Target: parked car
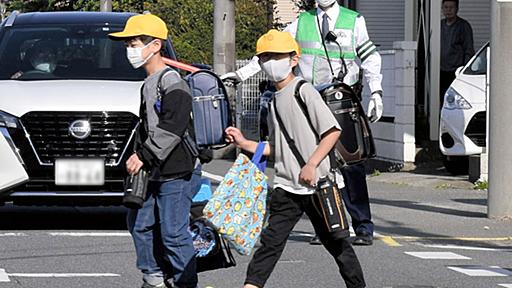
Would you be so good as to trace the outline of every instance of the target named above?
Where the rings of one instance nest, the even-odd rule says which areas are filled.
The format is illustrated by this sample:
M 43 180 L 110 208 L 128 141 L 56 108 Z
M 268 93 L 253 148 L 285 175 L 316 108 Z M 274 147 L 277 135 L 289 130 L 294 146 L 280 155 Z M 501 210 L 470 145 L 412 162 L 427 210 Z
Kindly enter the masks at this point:
M 481 154 L 486 146 L 486 121 L 487 91 L 487 81 L 488 69 L 487 60 L 490 59 L 490 47 L 488 42 L 475 54 L 465 66 L 457 69 L 456 78 L 451 85 L 445 94 L 443 106 L 441 113 L 440 124 L 440 150 L 444 156 L 444 164 L 447 170 L 453 174 L 466 174 L 468 171 L 468 155 L 474 155 Z
M 110 40 L 106 34 L 121 30 L 132 13 L 73 12 L 39 12 L 35 13 L 13 13 L 0 24 L 0 163 L 0 203 L 12 201 L 16 204 L 67 204 L 80 205 L 120 203 L 123 192 L 123 181 L 126 173 L 124 163 L 131 152 L 134 134 L 139 121 L 140 88 L 146 73 L 141 69 L 134 70 L 126 58 L 124 43 Z M 172 44 L 168 39 L 164 53 L 167 58 L 176 59 Z

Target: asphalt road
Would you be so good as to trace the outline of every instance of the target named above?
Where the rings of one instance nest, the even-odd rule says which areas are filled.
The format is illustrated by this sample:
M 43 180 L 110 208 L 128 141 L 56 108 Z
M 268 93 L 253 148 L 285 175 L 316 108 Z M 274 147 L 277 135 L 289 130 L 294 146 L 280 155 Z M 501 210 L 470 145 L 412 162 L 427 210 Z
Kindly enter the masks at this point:
M 373 215 L 378 233 L 374 246 L 355 248 L 363 267 L 368 287 L 464 287 L 471 288 L 494 287 L 512 287 L 512 220 L 487 220 L 485 202 L 486 192 L 467 189 L 450 189 L 410 185 L 395 179 L 389 183 L 383 176 L 368 179 L 371 191 Z M 132 241 L 125 228 L 124 207 L 77 208 L 69 207 L 14 207 L 10 204 L 0 208 L 0 287 L 140 287 L 141 276 L 135 265 L 135 256 Z M 307 218 L 303 218 L 297 225 L 279 262 L 266 287 L 345 287 L 332 259 L 321 246 L 310 246 L 308 242 L 313 230 Z M 238 263 L 237 267 L 200 274 L 200 287 L 230 288 L 242 286 L 249 257 L 235 255 Z M 209 172 L 220 174 L 225 170 L 221 164 L 206 167 Z

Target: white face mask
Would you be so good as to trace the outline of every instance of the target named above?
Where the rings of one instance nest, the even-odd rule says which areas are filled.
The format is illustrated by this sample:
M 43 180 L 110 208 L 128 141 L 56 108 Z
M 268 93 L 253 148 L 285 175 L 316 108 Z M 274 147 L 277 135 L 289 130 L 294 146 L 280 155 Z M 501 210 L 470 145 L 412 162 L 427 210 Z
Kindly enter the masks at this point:
M 290 59 L 289 57 L 278 60 L 271 59 L 261 64 L 261 67 L 271 81 L 276 82 L 280 82 L 286 79 L 292 71 L 292 68 L 290 64 Z
M 142 53 L 143 49 L 145 48 L 153 42 L 149 43 L 143 47 L 127 47 L 127 57 L 130 63 L 133 67 L 135 69 L 139 68 L 140 67 L 146 63 L 154 54 L 152 53 L 145 59 L 143 58 Z
M 318 5 L 319 6 L 323 8 L 328 7 L 330 6 L 336 2 L 336 0 L 316 0 L 316 1 Z

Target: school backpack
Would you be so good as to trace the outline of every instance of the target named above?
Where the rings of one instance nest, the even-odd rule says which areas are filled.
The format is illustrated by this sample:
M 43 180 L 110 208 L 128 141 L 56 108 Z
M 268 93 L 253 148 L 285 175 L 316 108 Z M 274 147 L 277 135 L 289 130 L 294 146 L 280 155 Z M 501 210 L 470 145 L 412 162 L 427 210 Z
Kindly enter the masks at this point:
M 375 146 L 368 119 L 366 115 L 359 99 L 352 88 L 343 82 L 337 81 L 332 83 L 315 87 L 320 94 L 342 129 L 342 135 L 335 145 L 334 150 L 338 167 L 342 167 L 352 165 L 363 162 L 376 156 Z M 295 97 L 302 111 L 305 115 L 311 128 L 319 140 L 319 135 L 315 130 L 310 121 L 306 105 L 300 96 L 300 88 L 306 81 L 302 80 L 297 84 L 295 92 Z
M 221 148 L 228 145 L 225 141 L 224 132 L 227 127 L 231 126 L 231 113 L 227 91 L 221 79 L 214 73 L 208 70 L 199 70 L 189 75 L 184 79 L 190 88 L 192 96 L 192 109 L 193 131 L 187 131 L 184 136 L 184 142 L 194 156 L 198 156 L 205 150 L 211 148 Z M 167 68 L 160 75 L 158 80 L 157 89 L 159 97 L 161 97 L 161 81 L 165 74 L 173 69 Z

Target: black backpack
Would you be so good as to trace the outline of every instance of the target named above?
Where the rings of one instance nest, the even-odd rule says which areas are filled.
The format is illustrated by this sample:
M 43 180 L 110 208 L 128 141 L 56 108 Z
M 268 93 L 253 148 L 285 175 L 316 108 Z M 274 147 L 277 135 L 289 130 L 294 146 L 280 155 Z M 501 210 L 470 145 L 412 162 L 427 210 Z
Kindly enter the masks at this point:
M 191 220 L 190 226 L 190 232 L 192 236 L 194 246 L 196 261 L 196 271 L 199 272 L 207 271 L 236 266 L 236 262 L 229 247 L 223 238 L 220 237 L 214 226 L 207 220 L 201 217 Z

